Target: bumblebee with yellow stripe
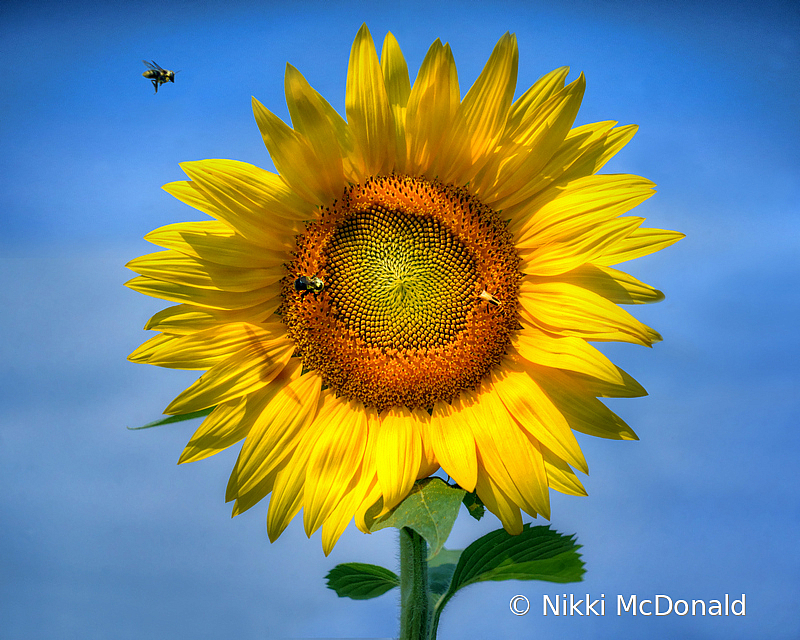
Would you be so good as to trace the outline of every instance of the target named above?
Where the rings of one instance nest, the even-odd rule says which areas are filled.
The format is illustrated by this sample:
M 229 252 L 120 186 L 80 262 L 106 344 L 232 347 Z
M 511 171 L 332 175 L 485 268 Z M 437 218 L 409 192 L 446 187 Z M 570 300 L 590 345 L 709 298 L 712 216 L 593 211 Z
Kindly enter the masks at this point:
M 146 78 L 152 81 L 156 94 L 160 85 L 169 82 L 174 83 L 175 72 L 170 70 L 166 70 L 161 67 L 154 61 L 148 62 L 144 60 L 142 61 L 149 69 L 141 74 Z

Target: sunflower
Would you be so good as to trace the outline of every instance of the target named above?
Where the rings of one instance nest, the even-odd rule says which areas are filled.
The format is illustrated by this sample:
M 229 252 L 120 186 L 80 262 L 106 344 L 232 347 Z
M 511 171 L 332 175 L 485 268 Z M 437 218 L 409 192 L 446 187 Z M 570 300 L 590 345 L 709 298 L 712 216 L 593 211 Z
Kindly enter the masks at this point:
M 126 284 L 137 292 L 178 303 L 154 315 L 144 328 L 159 332 L 128 357 L 134 362 L 207 371 L 167 407 L 165 414 L 180 415 L 212 408 L 180 456 L 180 463 L 204 459 L 244 439 L 225 494 L 236 516 L 270 494 L 267 531 L 273 542 L 301 509 L 307 535 L 322 527 L 322 548 L 327 555 L 351 519 L 367 532 L 367 511 L 375 505 L 384 514 L 401 502 L 416 481 L 441 469 L 463 488 L 476 493 L 512 535 L 522 531 L 521 511 L 549 518 L 549 487 L 568 494 L 586 495 L 574 470 L 589 472 L 573 431 L 614 439 L 637 439 L 633 431 L 597 398 L 644 396 L 645 389 L 588 343 L 614 340 L 650 346 L 661 336 L 616 305 L 660 301 L 663 293 L 610 266 L 666 247 L 683 236 L 673 231 L 640 228 L 644 218 L 621 216 L 653 194 L 653 183 L 637 176 L 595 174 L 634 135 L 636 128 L 607 121 L 572 128 L 586 84 L 583 75 L 566 85 L 567 67 L 548 73 L 514 101 L 518 60 L 516 37 L 506 33 L 462 101 L 451 47 L 436 40 L 429 49 L 413 86 L 397 40 L 388 33 L 379 59 L 368 29 L 362 25 L 352 47 L 347 76 L 345 120 L 288 64 L 284 81 L 292 128 L 254 99 L 255 119 L 278 173 L 228 159 L 182 163 L 189 180 L 166 184 L 165 191 L 214 219 L 169 225 L 149 233 L 145 239 L 167 250 L 133 259 L 127 266 L 140 275 Z

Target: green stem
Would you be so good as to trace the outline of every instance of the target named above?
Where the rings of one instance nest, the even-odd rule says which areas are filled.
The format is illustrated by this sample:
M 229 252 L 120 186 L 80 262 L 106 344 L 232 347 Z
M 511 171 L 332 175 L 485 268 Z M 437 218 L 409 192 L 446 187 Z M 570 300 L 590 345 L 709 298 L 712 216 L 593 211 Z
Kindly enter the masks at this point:
M 449 601 L 453 594 L 448 591 L 448 593 L 444 595 L 438 600 L 433 608 L 433 616 L 430 631 L 430 639 L 435 640 L 437 637 L 439 621 L 441 613 L 445 606 Z
M 404 527 L 399 531 L 400 553 L 400 577 L 401 599 L 400 628 L 400 640 L 428 640 L 431 621 L 431 615 L 429 597 L 427 563 L 427 543 L 420 535 L 410 528 Z

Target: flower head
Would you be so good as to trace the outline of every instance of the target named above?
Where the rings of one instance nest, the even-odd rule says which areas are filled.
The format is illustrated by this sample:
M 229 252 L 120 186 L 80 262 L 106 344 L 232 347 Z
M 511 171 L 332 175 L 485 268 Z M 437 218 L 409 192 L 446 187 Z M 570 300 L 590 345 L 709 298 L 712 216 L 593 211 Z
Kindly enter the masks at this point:
M 573 469 L 589 471 L 573 431 L 614 439 L 636 439 L 634 432 L 596 398 L 642 396 L 645 390 L 588 342 L 619 341 L 650 345 L 661 337 L 616 305 L 659 301 L 661 292 L 609 266 L 659 250 L 683 237 L 677 232 L 640 228 L 643 218 L 621 216 L 653 194 L 653 183 L 633 175 L 595 174 L 634 135 L 636 127 L 603 122 L 572 128 L 585 87 L 583 75 L 565 87 L 566 67 L 550 72 L 514 101 L 518 57 L 515 36 L 504 34 L 476 82 L 462 99 L 451 49 L 437 40 L 429 49 L 413 87 L 397 40 L 387 34 L 380 59 L 365 25 L 354 39 L 347 76 L 346 121 L 288 64 L 285 83 L 292 128 L 254 99 L 255 117 L 278 174 L 236 161 L 210 160 L 182 164 L 190 180 L 166 185 L 165 190 L 214 220 L 168 225 L 145 236 L 167 250 L 134 259 L 127 265 L 140 275 L 127 284 L 137 291 L 178 303 L 154 315 L 145 328 L 160 332 L 129 356 L 134 362 L 208 371 L 166 408 L 167 414 L 182 414 L 214 407 L 183 451 L 181 463 L 205 458 L 245 439 L 226 492 L 235 516 L 271 493 L 267 523 L 273 541 L 301 509 L 308 536 L 322 526 L 323 549 L 328 553 L 352 517 L 363 531 L 367 510 L 380 500 L 384 513 L 404 499 L 415 481 L 441 469 L 467 490 L 475 491 L 511 534 L 522 531 L 521 511 L 550 518 L 548 488 L 575 495 L 586 494 Z

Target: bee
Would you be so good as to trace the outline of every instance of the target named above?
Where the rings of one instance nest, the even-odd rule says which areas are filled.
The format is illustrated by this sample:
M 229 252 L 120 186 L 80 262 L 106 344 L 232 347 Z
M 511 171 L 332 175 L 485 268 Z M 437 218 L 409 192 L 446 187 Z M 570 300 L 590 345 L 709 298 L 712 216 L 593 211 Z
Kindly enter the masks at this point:
M 300 294 L 304 297 L 309 292 L 316 294 L 322 291 L 324 287 L 324 282 L 316 276 L 301 276 L 295 280 L 294 285 L 295 290 L 302 293 Z
M 141 74 L 146 78 L 152 81 L 156 94 L 160 85 L 169 82 L 174 83 L 175 72 L 161 68 L 155 61 L 148 62 L 144 60 L 142 61 L 149 69 Z
M 478 297 L 483 300 L 487 302 L 496 306 L 502 305 L 502 301 L 501 301 L 484 289 Z

